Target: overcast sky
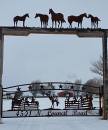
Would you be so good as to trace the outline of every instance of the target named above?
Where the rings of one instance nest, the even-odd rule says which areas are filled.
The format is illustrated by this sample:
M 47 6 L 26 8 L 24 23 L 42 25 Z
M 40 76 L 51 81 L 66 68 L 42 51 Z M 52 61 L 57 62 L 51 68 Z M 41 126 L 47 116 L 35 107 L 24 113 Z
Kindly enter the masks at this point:
M 69 81 L 73 82 L 77 79 L 82 79 L 83 83 L 92 78 L 97 76 L 90 71 L 91 63 L 97 60 L 102 53 L 102 40 L 93 38 L 78 38 L 77 36 L 69 35 L 43 35 L 38 34 L 34 35 L 31 35 L 27 37 L 18 37 L 6 36 L 4 42 L 4 61 L 3 80 L 3 84 L 5 87 L 7 86 L 25 83 L 29 83 L 35 80 L 48 81 Z M 22 15 L 29 12 L 30 17 L 26 21 L 26 26 L 35 27 L 40 27 L 40 23 L 38 18 L 34 20 L 35 13 L 44 13 L 49 15 L 49 8 L 53 8 L 54 11 L 63 13 L 66 21 L 62 26 L 68 28 L 67 16 L 72 15 L 78 15 L 85 12 L 88 14 L 92 14 L 99 17 L 101 20 L 99 27 L 104 28 L 108 28 L 108 1 L 106 0 L 0 0 L 0 26 L 13 26 L 13 17 L 17 15 Z M 84 19 L 83 24 L 84 28 L 90 27 L 90 19 Z M 50 18 L 48 27 L 51 27 L 51 20 Z M 22 26 L 22 22 L 18 22 L 18 26 Z M 76 22 L 72 26 L 77 27 Z

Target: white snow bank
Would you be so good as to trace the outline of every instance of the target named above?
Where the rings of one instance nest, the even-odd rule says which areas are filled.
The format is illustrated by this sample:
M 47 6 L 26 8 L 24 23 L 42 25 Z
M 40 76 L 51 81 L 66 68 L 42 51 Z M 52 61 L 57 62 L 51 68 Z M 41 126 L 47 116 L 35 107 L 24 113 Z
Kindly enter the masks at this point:
M 33 117 L 35 118 L 32 117 L 28 118 L 13 118 L 15 119 L 9 118 L 4 118 L 3 120 L 3 124 L 0 124 L 0 130 L 97 130 L 95 129 L 100 130 L 108 130 L 108 121 L 106 120 L 101 120 L 100 117 L 41 117 L 43 118 L 39 117 L 40 118 Z

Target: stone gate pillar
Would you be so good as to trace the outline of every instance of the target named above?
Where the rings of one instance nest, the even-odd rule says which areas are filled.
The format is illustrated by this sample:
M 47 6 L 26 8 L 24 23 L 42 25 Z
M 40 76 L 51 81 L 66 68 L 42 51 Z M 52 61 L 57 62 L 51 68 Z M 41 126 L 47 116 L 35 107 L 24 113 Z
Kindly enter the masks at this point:
M 2 81 L 3 67 L 3 53 L 4 39 L 4 35 L 2 34 L 2 30 L 0 28 L 0 124 L 2 121 Z

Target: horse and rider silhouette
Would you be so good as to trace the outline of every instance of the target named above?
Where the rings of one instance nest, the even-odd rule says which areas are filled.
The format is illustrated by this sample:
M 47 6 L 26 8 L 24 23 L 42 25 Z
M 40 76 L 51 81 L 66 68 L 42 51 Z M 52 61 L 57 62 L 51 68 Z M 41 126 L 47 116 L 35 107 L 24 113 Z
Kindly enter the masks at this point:
M 48 97 L 50 100 L 52 104 L 51 107 L 52 108 L 54 109 L 54 104 L 55 102 L 57 107 L 59 104 L 58 97 L 56 96 L 48 96 Z
M 51 102 L 51 108 L 55 109 L 54 108 L 55 102 L 57 107 L 59 105 L 58 96 L 49 94 L 50 93 L 46 93 L 46 95 L 49 99 Z

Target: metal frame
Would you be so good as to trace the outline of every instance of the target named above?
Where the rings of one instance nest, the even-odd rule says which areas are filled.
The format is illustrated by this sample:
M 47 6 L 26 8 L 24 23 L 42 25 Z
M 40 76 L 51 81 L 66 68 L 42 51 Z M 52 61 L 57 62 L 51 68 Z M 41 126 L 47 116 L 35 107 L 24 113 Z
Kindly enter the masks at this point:
M 80 37 L 102 38 L 103 50 L 103 93 L 104 91 L 103 100 L 103 119 L 107 119 L 107 115 L 108 107 L 107 103 L 108 97 L 107 95 L 108 91 L 108 79 L 107 62 L 107 41 L 108 33 L 108 29 L 88 29 L 90 28 L 84 29 L 57 29 L 49 28 L 45 29 L 30 27 L 24 27 L 26 28 L 18 27 L 0 27 L 0 121 L 1 123 L 2 107 L 2 81 L 3 65 L 3 51 L 4 37 L 5 35 L 20 36 L 27 36 L 32 33 L 35 34 L 57 34 L 72 35 L 76 35 Z

